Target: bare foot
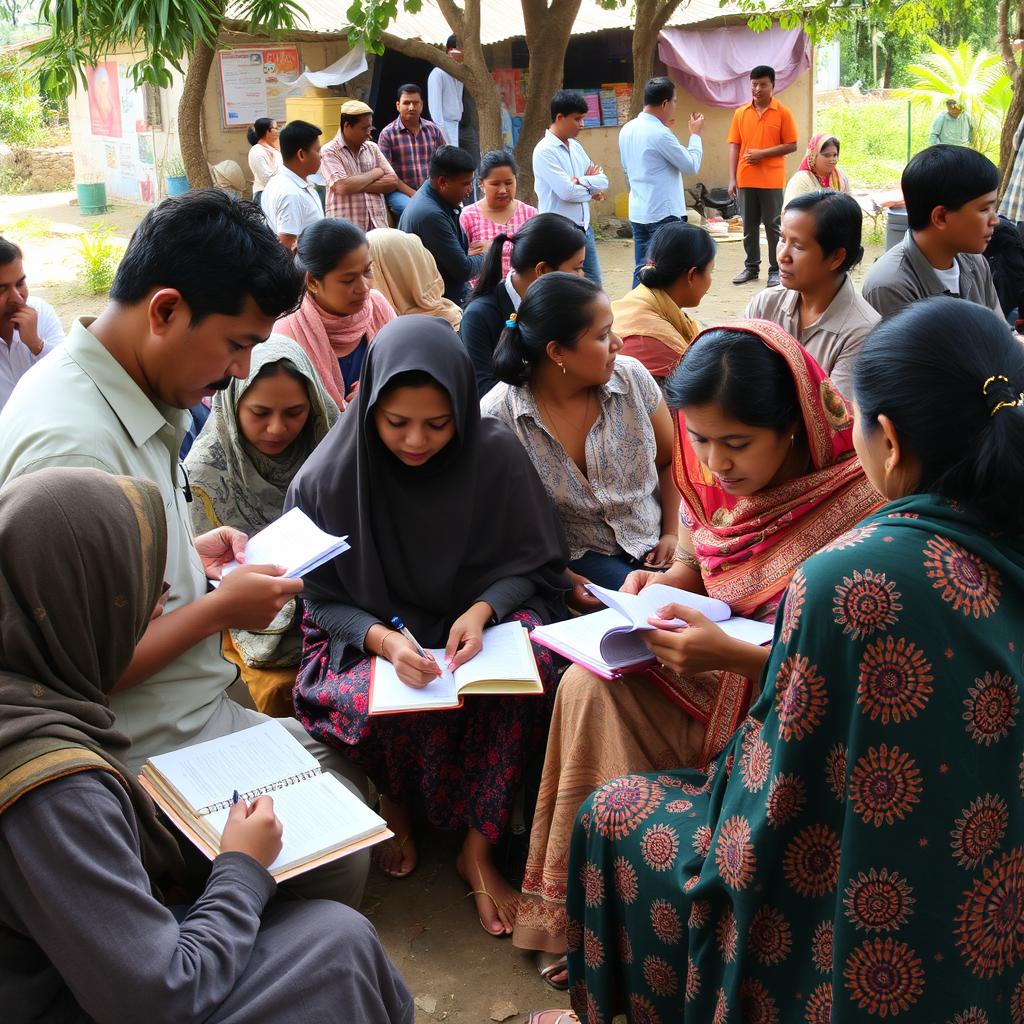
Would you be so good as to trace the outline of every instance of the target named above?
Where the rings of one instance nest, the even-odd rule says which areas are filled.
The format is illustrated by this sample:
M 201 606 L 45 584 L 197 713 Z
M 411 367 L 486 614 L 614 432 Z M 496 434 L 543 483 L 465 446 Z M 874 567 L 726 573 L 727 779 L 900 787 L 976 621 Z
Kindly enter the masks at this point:
M 479 918 L 482 926 L 489 934 L 499 937 L 512 934 L 519 905 L 519 894 L 504 878 L 492 864 L 490 852 L 490 845 L 481 834 L 471 828 L 455 865 L 460 875 L 469 886 L 474 897 Z
M 417 854 L 412 838 L 412 824 L 408 809 L 405 805 L 397 803 L 382 795 L 381 800 L 381 813 L 391 830 L 395 833 L 394 837 L 376 845 L 374 849 L 374 859 L 381 871 L 390 877 L 401 878 L 411 874 L 417 863 Z

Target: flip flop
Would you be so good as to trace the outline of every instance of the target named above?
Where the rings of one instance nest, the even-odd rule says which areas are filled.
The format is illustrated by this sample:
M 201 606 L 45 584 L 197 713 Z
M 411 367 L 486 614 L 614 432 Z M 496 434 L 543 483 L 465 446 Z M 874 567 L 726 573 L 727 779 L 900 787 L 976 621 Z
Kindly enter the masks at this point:
M 478 863 L 474 861 L 474 866 L 476 866 L 479 880 L 482 888 L 478 890 L 470 890 L 467 894 L 467 896 L 483 895 L 490 900 L 494 907 L 496 912 L 500 913 L 500 905 L 486 888 L 481 870 Z M 487 928 L 481 917 L 478 916 L 478 920 L 482 928 L 490 937 L 499 939 L 511 937 L 511 933 L 502 931 L 500 932 L 495 932 Z
M 374 848 L 373 859 L 377 866 L 386 876 L 397 879 L 406 877 L 414 871 L 416 866 L 415 862 L 407 871 L 396 871 L 385 869 L 380 862 L 379 853 L 379 848 Z M 390 839 L 385 841 L 384 845 L 388 842 L 392 842 L 397 844 L 400 855 L 404 854 L 405 847 L 412 837 L 411 834 L 401 837 L 396 834 Z
M 545 964 L 545 958 L 554 955 L 542 952 L 538 952 L 535 960 L 540 977 L 548 986 L 557 991 L 567 991 L 569 987 L 566 955 L 559 956 Z M 553 981 L 553 976 L 563 972 L 567 973 L 565 980 L 559 982 Z
M 560 1009 L 557 1008 L 531 1012 L 527 1020 L 527 1024 L 579 1024 L 579 1018 L 573 1011 Z

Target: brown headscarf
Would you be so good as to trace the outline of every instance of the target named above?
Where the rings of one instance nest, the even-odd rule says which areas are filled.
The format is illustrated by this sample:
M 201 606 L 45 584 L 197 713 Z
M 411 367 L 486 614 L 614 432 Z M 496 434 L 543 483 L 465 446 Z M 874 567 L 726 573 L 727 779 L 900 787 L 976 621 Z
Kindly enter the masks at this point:
M 158 822 L 152 801 L 123 762 L 131 741 L 118 730 L 106 696 L 126 669 L 160 595 L 168 545 L 161 493 L 153 483 L 87 469 L 53 468 L 16 479 L 0 489 L 0 813 L 31 790 L 63 776 L 87 770 L 108 770 L 124 787 L 132 800 L 142 839 L 144 864 L 152 881 L 181 872 L 182 858 L 174 837 Z

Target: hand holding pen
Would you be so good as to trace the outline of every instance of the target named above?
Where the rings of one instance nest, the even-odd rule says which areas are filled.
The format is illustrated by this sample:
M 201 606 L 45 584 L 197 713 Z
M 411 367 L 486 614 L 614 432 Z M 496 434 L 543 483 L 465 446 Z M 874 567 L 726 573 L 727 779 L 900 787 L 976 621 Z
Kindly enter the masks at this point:
M 407 685 L 417 688 L 421 688 L 442 675 L 443 671 L 434 657 L 421 646 L 399 616 L 391 619 L 391 628 L 402 635 L 407 643 L 392 645 L 390 659 L 400 680 Z
M 261 796 L 251 804 L 240 798 L 236 789 L 232 797 L 231 806 L 221 839 L 220 853 L 237 852 L 246 854 L 267 869 L 278 856 L 282 847 L 283 825 L 274 811 L 273 799 L 269 796 Z

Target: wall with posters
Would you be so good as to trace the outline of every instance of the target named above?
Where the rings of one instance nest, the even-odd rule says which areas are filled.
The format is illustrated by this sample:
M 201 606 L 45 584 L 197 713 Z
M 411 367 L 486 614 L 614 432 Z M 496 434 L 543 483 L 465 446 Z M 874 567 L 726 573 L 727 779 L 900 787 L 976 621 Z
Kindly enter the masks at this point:
M 153 204 L 163 197 L 164 169 L 168 161 L 179 154 L 177 111 L 182 91 L 182 77 L 175 72 L 169 88 L 149 91 L 149 110 L 145 92 L 134 89 L 127 71 L 138 55 L 127 51 L 110 55 L 103 63 L 86 70 L 87 85 L 69 98 L 69 116 L 74 152 L 76 181 L 104 181 L 109 199 Z M 203 108 L 203 132 L 210 164 L 230 159 L 239 163 L 248 182 L 252 180 L 247 161 L 249 145 L 245 135 L 250 115 L 284 117 L 285 86 L 307 67 L 317 71 L 339 59 L 349 49 L 345 39 L 322 38 L 315 41 L 271 41 L 233 33 L 221 37 L 226 49 L 219 51 L 211 70 Z M 345 86 L 346 95 L 367 99 L 372 75 L 372 58 L 370 70 Z M 324 125 L 324 142 L 335 134 L 337 125 Z

